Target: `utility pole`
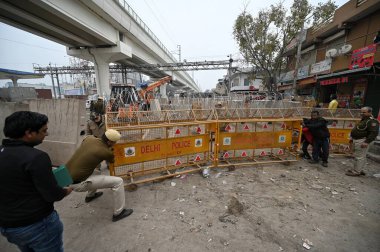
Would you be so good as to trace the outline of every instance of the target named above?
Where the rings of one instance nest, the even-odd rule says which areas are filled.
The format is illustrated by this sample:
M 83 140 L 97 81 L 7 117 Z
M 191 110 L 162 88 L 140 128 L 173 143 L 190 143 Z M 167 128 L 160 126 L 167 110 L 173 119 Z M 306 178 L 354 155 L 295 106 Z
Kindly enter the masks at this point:
M 302 38 L 305 31 L 304 29 L 304 25 L 302 25 L 301 30 L 298 36 L 297 41 L 297 50 L 294 74 L 293 87 L 293 95 L 296 95 L 296 86 L 298 75 L 298 67 L 301 56 L 302 42 L 303 42 Z
M 54 81 L 54 78 L 52 70 L 51 63 L 49 63 L 50 71 L 51 78 L 52 80 L 53 90 L 54 98 L 56 98 L 56 93 Z
M 59 99 L 61 99 L 61 93 L 59 80 L 57 67 L 56 69 L 56 76 L 58 88 L 58 91 Z
M 230 56 L 226 56 L 229 57 L 229 63 L 228 74 L 229 84 L 227 89 L 227 93 L 228 95 L 232 87 L 231 78 L 232 64 L 233 60 L 232 58 L 232 54 L 228 55 Z

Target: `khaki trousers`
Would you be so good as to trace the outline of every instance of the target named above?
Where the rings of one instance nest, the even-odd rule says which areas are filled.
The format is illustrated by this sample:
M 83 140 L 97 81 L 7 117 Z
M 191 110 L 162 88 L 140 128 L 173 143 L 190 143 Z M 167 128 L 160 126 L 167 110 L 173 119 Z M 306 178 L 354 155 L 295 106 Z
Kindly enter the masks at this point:
M 353 147 L 354 165 L 354 169 L 358 171 L 362 171 L 365 166 L 366 162 L 366 156 L 368 148 L 368 146 L 364 148 L 361 147 L 361 144 L 364 143 L 365 139 L 359 139 L 357 140 L 353 140 Z
M 83 192 L 88 191 L 87 196 L 90 197 L 95 195 L 97 189 L 104 189 L 111 188 L 113 195 L 113 211 L 114 215 L 118 215 L 124 209 L 125 205 L 125 198 L 124 183 L 122 178 L 113 176 L 103 175 L 92 175 L 81 183 L 73 184 L 70 186 L 74 191 L 79 192 Z

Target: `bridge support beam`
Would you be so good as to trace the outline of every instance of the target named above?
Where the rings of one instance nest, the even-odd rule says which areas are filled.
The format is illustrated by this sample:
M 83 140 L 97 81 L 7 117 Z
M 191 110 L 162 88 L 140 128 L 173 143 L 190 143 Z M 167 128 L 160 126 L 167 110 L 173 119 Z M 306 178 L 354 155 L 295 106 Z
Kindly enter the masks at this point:
M 104 48 L 79 48 L 81 49 L 66 48 L 66 49 L 68 55 L 84 59 L 93 62 L 95 67 L 97 93 L 102 96 L 109 98 L 111 91 L 110 84 L 110 80 L 109 63 L 118 61 L 124 59 L 128 59 L 132 57 L 132 48 L 124 43 L 119 41 L 116 46 L 112 47 Z
M 110 85 L 110 79 L 109 62 L 105 58 L 100 55 L 94 54 L 94 65 L 96 81 L 97 93 L 101 96 L 107 97 L 108 99 L 111 92 Z

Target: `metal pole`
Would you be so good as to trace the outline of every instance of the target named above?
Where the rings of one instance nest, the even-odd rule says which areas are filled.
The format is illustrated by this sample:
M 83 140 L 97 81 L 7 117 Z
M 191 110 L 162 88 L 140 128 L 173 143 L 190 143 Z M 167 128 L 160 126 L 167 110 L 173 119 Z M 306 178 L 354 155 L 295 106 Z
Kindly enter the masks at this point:
M 49 63 L 50 71 L 51 78 L 52 80 L 53 90 L 54 98 L 56 98 L 56 93 L 54 81 L 54 78 L 52 70 L 51 63 Z
M 232 55 L 231 53 L 228 57 L 230 58 L 229 61 L 228 76 L 229 80 L 229 84 L 227 90 L 227 94 L 228 96 L 232 87 L 231 78 L 231 71 L 233 70 L 231 70 L 233 59 L 232 60 Z
M 58 75 L 58 71 L 56 68 L 56 76 L 58 88 L 58 91 L 59 99 L 61 99 L 61 93 L 59 80 Z
M 302 40 L 303 35 L 304 31 L 304 28 L 302 24 L 301 30 L 298 36 L 297 43 L 298 44 L 296 58 L 294 74 L 293 87 L 293 95 L 296 95 L 296 86 L 298 75 L 298 67 L 301 56 Z

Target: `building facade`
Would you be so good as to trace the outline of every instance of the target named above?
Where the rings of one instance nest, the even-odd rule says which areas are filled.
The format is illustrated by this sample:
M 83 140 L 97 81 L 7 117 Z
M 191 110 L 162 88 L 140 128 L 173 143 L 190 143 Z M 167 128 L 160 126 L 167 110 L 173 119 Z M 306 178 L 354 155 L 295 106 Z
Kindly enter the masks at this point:
M 351 0 L 337 9 L 333 17 L 323 24 L 307 29 L 303 42 L 297 75 L 294 73 L 297 45 L 290 45 L 286 54 L 289 59 L 288 69 L 294 69 L 283 74 L 282 83 L 278 86 L 279 90 L 291 87 L 295 76 L 298 95 L 313 95 L 318 102 L 326 104 L 330 101 L 330 95 L 335 93 L 338 97 L 339 107 L 358 108 L 365 106 L 373 107 L 377 116 L 380 102 L 380 0 Z

